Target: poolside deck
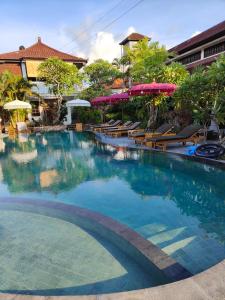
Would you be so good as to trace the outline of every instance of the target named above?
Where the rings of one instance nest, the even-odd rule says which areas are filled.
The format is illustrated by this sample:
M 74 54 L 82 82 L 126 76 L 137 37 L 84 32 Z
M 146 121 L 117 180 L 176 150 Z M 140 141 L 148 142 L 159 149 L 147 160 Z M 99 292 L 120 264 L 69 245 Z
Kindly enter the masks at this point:
M 96 134 L 96 138 L 103 143 L 110 144 L 113 146 L 120 147 L 127 147 L 135 149 L 152 150 L 159 151 L 161 150 L 151 148 L 141 145 L 139 145 L 135 144 L 134 140 L 131 139 L 127 137 L 119 137 L 117 138 L 111 137 L 101 133 L 94 133 Z M 191 143 L 187 143 L 184 147 L 179 143 L 171 143 L 165 152 L 173 154 L 178 154 L 184 156 L 190 157 L 197 158 L 194 154 L 194 150 L 199 145 L 196 146 Z M 208 159 L 206 160 L 210 161 L 225 165 L 225 160 L 223 159 L 216 159 L 218 160 L 212 159 Z M 208 141 L 209 143 L 213 143 L 215 141 Z

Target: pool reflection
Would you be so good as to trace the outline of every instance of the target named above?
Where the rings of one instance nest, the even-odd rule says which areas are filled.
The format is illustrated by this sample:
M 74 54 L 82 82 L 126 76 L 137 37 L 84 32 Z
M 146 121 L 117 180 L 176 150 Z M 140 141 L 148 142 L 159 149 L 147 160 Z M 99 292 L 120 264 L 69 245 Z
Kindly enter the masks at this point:
M 90 133 L 59 132 L 61 133 L 47 133 L 28 136 L 26 141 L 4 139 L 5 151 L 0 153 L 1 179 L 2 195 L 23 196 L 68 202 L 93 209 L 110 216 L 130 226 L 152 241 L 174 257 L 195 274 L 225 257 L 225 204 L 224 171 L 213 167 L 182 159 L 177 156 L 126 149 L 122 147 L 117 148 L 99 143 Z M 204 251 L 200 248 L 206 246 L 211 251 L 217 251 L 207 261 L 201 264 L 195 263 L 194 257 L 200 258 Z M 185 254 L 188 247 L 187 256 Z

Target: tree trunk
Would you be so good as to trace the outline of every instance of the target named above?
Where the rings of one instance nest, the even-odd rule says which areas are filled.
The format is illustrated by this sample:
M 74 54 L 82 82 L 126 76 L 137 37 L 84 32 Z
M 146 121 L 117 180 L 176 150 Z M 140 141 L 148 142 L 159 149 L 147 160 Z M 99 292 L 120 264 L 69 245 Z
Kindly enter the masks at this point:
M 153 99 L 148 106 L 149 107 L 148 111 L 149 109 L 149 119 L 147 125 L 147 127 L 153 129 L 154 131 L 156 124 L 157 116 L 158 112 L 158 108 L 155 106 L 155 102 L 154 99 Z
M 53 125 L 57 124 L 58 123 L 59 123 L 61 113 L 61 109 L 63 98 L 61 95 L 59 95 L 57 101 L 56 116 L 54 120 L 53 121 Z

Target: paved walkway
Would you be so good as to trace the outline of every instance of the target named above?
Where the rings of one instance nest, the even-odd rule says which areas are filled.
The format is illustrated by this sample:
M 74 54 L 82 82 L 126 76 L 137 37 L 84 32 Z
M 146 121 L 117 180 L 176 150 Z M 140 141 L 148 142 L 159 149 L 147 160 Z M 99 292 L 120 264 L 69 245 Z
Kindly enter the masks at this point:
M 123 147 L 127 147 L 137 149 L 152 150 L 154 149 L 141 145 L 139 145 L 135 144 L 134 140 L 131 139 L 127 137 L 122 137 L 116 138 L 105 135 L 101 133 L 96 133 L 96 138 L 100 141 L 107 144 L 111 144 L 112 146 Z M 170 153 L 179 154 L 187 156 L 192 156 L 197 158 L 194 154 L 195 149 L 199 145 L 193 145 L 192 143 L 188 143 L 184 146 L 181 145 L 181 143 L 171 143 L 165 152 Z M 214 162 L 218 162 L 223 163 L 225 164 L 225 158 L 221 159 L 216 159 L 218 160 L 210 159 L 210 160 Z M 215 143 L 215 141 L 208 141 L 208 143 Z

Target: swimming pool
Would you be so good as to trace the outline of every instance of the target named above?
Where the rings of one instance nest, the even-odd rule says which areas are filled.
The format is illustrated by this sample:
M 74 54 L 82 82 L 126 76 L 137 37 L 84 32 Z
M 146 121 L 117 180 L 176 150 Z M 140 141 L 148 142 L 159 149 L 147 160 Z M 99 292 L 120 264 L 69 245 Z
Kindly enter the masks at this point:
M 159 247 L 193 274 L 201 272 L 225 258 L 225 206 L 224 171 L 214 167 L 183 159 L 177 156 L 154 152 L 147 152 L 139 150 L 127 150 L 123 148 L 117 148 L 99 143 L 90 133 L 61 132 L 27 136 L 21 136 L 15 141 L 5 138 L 1 146 L 0 163 L 0 185 L 1 197 L 29 198 L 34 201 L 45 200 L 65 203 L 89 209 L 110 217 L 128 226 Z M 13 214 L 7 218 L 7 211 L 2 214 L 2 226 L 8 226 L 6 220 L 12 219 L 13 224 L 21 224 L 21 216 Z M 46 227 L 44 219 L 36 222 L 30 217 L 34 221 L 33 228 Z M 87 244 L 91 237 L 86 236 Z M 5 251 L 1 251 L 3 260 Z M 81 233 L 79 228 L 73 229 Z M 143 280 L 143 287 L 147 283 Z M 118 252 L 119 257 L 124 255 Z

